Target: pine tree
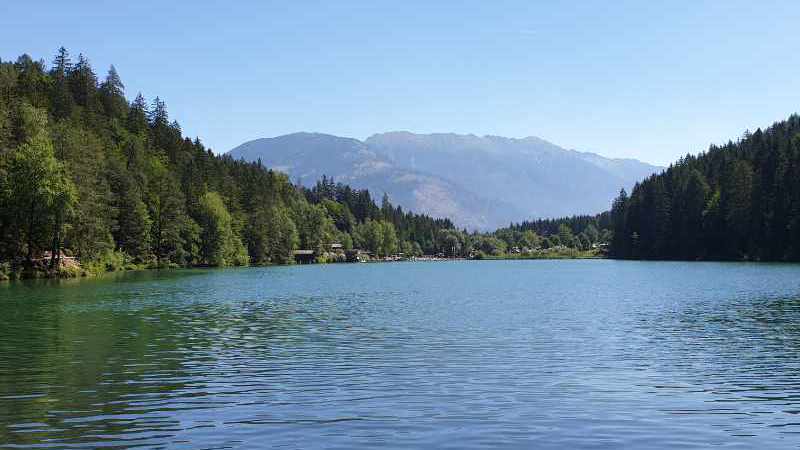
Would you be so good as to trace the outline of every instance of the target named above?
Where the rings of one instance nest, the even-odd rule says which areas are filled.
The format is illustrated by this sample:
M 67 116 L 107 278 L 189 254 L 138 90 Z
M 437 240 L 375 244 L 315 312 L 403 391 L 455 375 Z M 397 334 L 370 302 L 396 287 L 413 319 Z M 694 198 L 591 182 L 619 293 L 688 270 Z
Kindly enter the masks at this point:
M 156 97 L 153 101 L 148 117 L 149 123 L 151 127 L 155 129 L 161 127 L 168 127 L 169 120 L 165 102 L 158 97 Z
M 292 185 L 285 175 L 264 168 L 262 164 L 241 162 L 215 154 L 198 140 L 184 137 L 178 122 L 169 120 L 165 104 L 157 97 L 150 109 L 141 93 L 129 105 L 124 96 L 124 87 L 114 66 L 99 86 L 88 59 L 81 54 L 73 67 L 66 49 L 61 48 L 47 72 L 43 63 L 23 54 L 12 64 L 0 61 L 0 261 L 18 268 L 25 258 L 32 259 L 47 249 L 58 255 L 62 246 L 78 258 L 87 270 L 116 269 L 131 261 L 140 264 L 247 264 L 249 250 L 257 263 L 291 263 L 300 242 L 322 252 L 334 240 L 349 247 L 359 231 L 371 238 L 370 247 L 380 254 L 394 253 L 399 245 L 432 252 L 441 247 L 437 237 L 441 229 L 453 229 L 452 222 L 406 212 L 385 200 L 378 207 L 367 190 L 355 190 L 326 176 L 314 190 Z M 460 246 L 472 245 L 470 239 L 461 235 Z
M 626 190 L 622 189 L 619 195 L 613 202 L 611 212 L 613 231 L 613 236 L 610 249 L 612 255 L 622 258 L 630 257 L 630 246 L 628 242 L 627 212 L 628 204 L 628 196 Z
M 108 116 L 114 118 L 123 118 L 127 110 L 127 102 L 124 95 L 124 86 L 113 64 L 111 65 L 107 75 L 99 90 L 101 96 L 104 109 Z
M 746 256 L 749 254 L 749 234 L 751 227 L 751 216 L 753 180 L 752 169 L 749 163 L 742 161 L 735 161 L 723 185 L 721 200 L 726 226 L 729 231 L 728 246 L 732 257 Z
M 149 262 L 151 258 L 151 243 L 150 232 L 152 223 L 147 206 L 144 202 L 140 188 L 131 175 L 125 168 L 117 167 L 110 167 L 110 186 L 112 193 L 112 203 L 115 213 L 115 224 L 112 231 L 118 249 L 126 253 L 139 263 Z
M 703 175 L 696 169 L 691 169 L 690 173 L 681 196 L 683 200 L 682 223 L 681 231 L 679 236 L 680 252 L 677 256 L 684 259 L 695 259 L 704 255 L 701 250 L 703 247 L 702 242 L 706 237 L 703 230 L 703 216 L 706 210 L 707 201 L 709 194 L 709 187 Z
M 150 233 L 152 252 L 160 263 L 182 264 L 190 252 L 186 248 L 187 242 L 184 241 L 185 229 L 192 227 L 191 220 L 185 212 L 185 200 L 179 186 L 167 169 L 160 161 L 154 161 L 149 181 L 149 194 L 148 198 L 149 214 L 152 221 Z
M 93 108 L 97 92 L 97 78 L 88 59 L 83 54 L 79 54 L 79 58 L 78 62 L 68 76 L 69 83 L 71 92 L 76 104 L 86 108 Z
M 59 48 L 58 53 L 54 59 L 52 68 L 50 74 L 53 80 L 51 95 L 51 101 L 53 105 L 53 113 L 56 118 L 63 118 L 69 116 L 74 106 L 74 101 L 69 88 L 68 78 L 70 77 L 73 70 L 68 51 L 63 46 Z
M 146 101 L 140 91 L 133 102 L 131 103 L 127 119 L 127 128 L 134 134 L 142 133 L 148 129 L 148 121 L 149 113 Z

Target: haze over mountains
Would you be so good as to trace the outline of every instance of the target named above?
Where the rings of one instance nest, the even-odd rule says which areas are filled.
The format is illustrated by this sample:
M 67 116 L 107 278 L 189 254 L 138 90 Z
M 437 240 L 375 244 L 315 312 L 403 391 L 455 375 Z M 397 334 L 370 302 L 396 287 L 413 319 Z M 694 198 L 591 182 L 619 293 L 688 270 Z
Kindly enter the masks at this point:
M 532 218 L 596 213 L 609 209 L 612 200 L 623 187 L 627 188 L 662 168 L 631 159 L 609 159 L 593 153 L 568 150 L 536 137 L 519 139 L 500 137 L 451 134 L 417 134 L 401 131 L 373 135 L 364 141 L 316 133 L 298 133 L 246 142 L 228 152 L 233 158 L 254 161 L 260 159 L 265 166 L 287 173 L 293 179 L 311 187 L 323 174 L 357 188 L 367 188 L 376 198 L 387 192 L 391 201 L 407 209 L 439 217 L 449 217 L 460 227 L 485 230 Z

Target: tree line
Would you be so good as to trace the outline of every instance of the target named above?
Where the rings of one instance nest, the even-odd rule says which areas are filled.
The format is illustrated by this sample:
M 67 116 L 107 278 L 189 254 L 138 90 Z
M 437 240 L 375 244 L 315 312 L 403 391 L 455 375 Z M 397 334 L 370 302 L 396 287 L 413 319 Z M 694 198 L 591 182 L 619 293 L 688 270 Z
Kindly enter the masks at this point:
M 6 272 L 29 268 L 47 252 L 54 256 L 50 264 L 58 266 L 61 254 L 77 257 L 85 269 L 110 270 L 127 266 L 214 266 L 292 263 L 295 249 L 310 249 L 322 257 L 333 242 L 348 248 L 357 247 L 382 255 L 404 252 L 415 254 L 436 252 L 446 232 L 454 227 L 450 221 L 413 213 L 392 205 L 386 197 L 378 206 L 368 191 L 353 189 L 324 177 L 313 189 L 292 185 L 284 174 L 263 167 L 260 162 L 250 163 L 215 154 L 198 139 L 184 136 L 178 122 L 170 119 L 165 102 L 157 96 L 148 103 L 140 92 L 131 102 L 126 98 L 124 84 L 113 65 L 100 81 L 87 58 L 80 54 L 75 62 L 62 46 L 49 67 L 25 54 L 13 61 L 0 61 L 0 263 Z
M 764 130 L 759 129 L 723 146 L 711 146 L 704 154 L 686 156 L 661 173 L 654 175 L 635 185 L 630 195 L 623 190 L 613 203 L 610 216 L 613 232 L 610 255 L 621 258 L 697 260 L 701 259 L 728 260 L 800 261 L 800 116 L 793 115 L 786 120 L 776 123 Z
M 470 232 L 453 228 L 440 230 L 437 252 L 439 256 L 462 258 L 507 257 L 561 257 L 565 256 L 576 257 L 595 256 L 603 253 L 611 239 L 611 232 L 607 226 L 608 213 L 596 216 L 584 216 L 521 222 L 490 232 Z
M 122 80 L 113 65 L 100 81 L 87 58 L 80 54 L 75 62 L 62 47 L 49 65 L 24 54 L 13 61 L 0 61 L 0 273 L 27 268 L 46 253 L 54 255 L 50 267 L 58 266 L 60 255 L 76 256 L 88 270 L 111 270 L 128 266 L 213 266 L 292 263 L 294 249 L 312 249 L 322 260 L 331 244 L 367 250 L 378 256 L 436 254 L 452 257 L 497 256 L 517 252 L 567 248 L 581 250 L 609 247 L 610 256 L 620 258 L 800 261 L 800 119 L 797 115 L 697 155 L 688 155 L 665 170 L 635 185 L 630 195 L 623 189 L 609 211 L 601 214 L 525 221 L 486 234 L 457 229 L 449 220 L 428 217 L 393 206 L 386 196 L 377 203 L 369 191 L 354 189 L 325 176 L 310 188 L 293 185 L 284 174 L 266 168 L 259 162 L 249 163 L 213 153 L 197 138 L 185 137 L 178 122 L 170 119 L 165 102 L 157 96 L 149 102 L 140 94 L 128 101 Z
M 504 234 L 534 233 L 542 237 L 545 247 L 562 246 L 585 250 L 594 247 L 607 245 L 612 239 L 610 212 L 604 212 L 596 215 L 580 215 L 557 218 L 549 218 L 525 221 L 516 224 L 512 223 L 507 229 L 498 230 L 497 233 Z

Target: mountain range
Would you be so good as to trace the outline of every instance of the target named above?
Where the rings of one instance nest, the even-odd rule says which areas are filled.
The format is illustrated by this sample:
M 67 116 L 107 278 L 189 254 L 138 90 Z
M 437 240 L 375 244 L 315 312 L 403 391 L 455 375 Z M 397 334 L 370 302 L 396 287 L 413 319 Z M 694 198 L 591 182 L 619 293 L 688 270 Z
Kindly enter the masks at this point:
M 443 133 L 423 134 L 398 131 L 372 135 L 364 141 L 324 134 L 304 132 L 246 142 L 228 152 L 231 157 L 251 161 L 261 160 L 265 166 L 284 172 L 303 185 L 312 186 L 324 175 L 357 188 L 366 188 L 377 197 L 386 192 L 392 202 L 407 209 L 437 217 L 450 217 L 458 226 L 483 231 L 527 219 L 597 213 L 608 209 L 612 200 L 623 186 L 628 189 L 636 182 L 662 169 L 633 159 L 611 159 L 592 153 L 565 149 L 538 137 L 514 138 Z

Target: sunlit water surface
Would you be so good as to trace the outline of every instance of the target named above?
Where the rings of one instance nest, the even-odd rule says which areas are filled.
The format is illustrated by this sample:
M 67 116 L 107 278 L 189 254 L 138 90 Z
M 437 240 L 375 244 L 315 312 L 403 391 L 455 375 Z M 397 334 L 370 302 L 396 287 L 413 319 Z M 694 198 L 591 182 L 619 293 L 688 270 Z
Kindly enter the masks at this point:
M 339 265 L 134 273 L 94 280 L 0 284 L 0 448 L 162 448 L 191 449 L 424 447 L 429 448 L 679 448 L 721 446 L 728 448 L 798 448 L 800 439 L 800 265 L 588 261 L 501 261 Z

